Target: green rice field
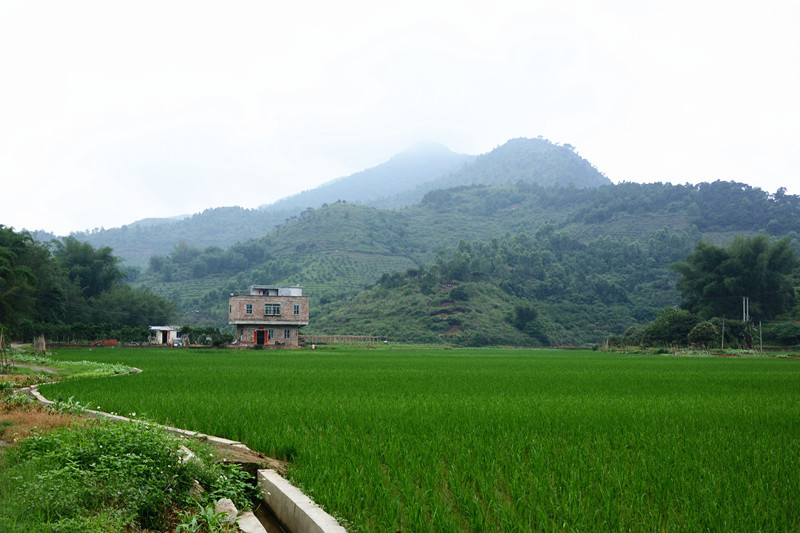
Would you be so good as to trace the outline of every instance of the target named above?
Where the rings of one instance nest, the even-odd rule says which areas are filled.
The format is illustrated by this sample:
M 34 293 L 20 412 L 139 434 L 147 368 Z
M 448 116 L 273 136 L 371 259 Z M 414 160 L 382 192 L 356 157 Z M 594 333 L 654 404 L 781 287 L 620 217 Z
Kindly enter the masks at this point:
M 141 374 L 69 381 L 40 388 L 49 399 L 72 398 L 93 407 L 242 441 L 255 450 L 291 462 L 288 477 L 351 531 L 749 531 L 800 531 L 800 360 L 785 358 L 732 358 L 610 354 L 586 351 L 474 349 L 476 350 L 343 348 L 334 350 L 240 351 L 145 349 L 57 350 L 56 358 L 124 363 L 143 369 Z

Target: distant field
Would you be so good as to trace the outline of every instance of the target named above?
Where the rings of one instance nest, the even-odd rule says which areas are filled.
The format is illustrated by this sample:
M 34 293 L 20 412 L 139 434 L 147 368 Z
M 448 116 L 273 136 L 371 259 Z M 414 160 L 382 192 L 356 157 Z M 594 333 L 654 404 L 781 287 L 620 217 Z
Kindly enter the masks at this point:
M 154 349 L 59 350 L 58 358 L 122 362 L 144 369 L 142 374 L 62 383 L 41 388 L 48 398 L 74 398 L 95 408 L 139 416 L 245 442 L 254 449 L 292 462 L 289 477 L 328 511 L 345 521 L 350 531 L 528 531 L 665 530 L 783 531 L 800 529 L 800 360 L 780 359 L 694 358 L 606 354 L 586 351 L 462 350 L 423 350 L 209 351 Z

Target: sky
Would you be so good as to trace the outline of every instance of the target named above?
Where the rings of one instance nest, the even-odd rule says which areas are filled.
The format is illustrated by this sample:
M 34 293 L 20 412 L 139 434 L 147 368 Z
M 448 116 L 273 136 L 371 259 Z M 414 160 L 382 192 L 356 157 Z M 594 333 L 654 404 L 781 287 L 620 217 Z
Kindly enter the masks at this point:
M 773 193 L 780 187 L 800 195 L 800 3 L 793 0 L 738 1 L 676 0 L 539 1 L 357 0 L 289 2 L 259 1 L 0 1 L 0 225 L 65 234 L 73 231 L 116 227 L 145 218 L 190 214 L 221 206 L 256 207 L 379 164 L 420 141 L 434 141 L 462 154 L 484 154 L 516 137 L 541 137 L 572 146 L 613 181 L 692 183 L 721 179 L 740 181 Z

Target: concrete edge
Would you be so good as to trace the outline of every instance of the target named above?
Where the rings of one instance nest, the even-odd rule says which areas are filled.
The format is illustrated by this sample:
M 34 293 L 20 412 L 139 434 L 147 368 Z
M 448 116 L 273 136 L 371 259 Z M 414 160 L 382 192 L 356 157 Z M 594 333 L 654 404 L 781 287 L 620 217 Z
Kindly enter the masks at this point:
M 298 488 L 294 486 L 276 472 L 270 469 L 258 470 L 258 482 L 261 489 L 263 499 L 279 519 L 290 531 L 308 533 L 346 533 L 346 529 L 314 502 Z
M 345 528 L 300 490 L 272 469 L 259 469 L 257 473 L 257 485 L 262 491 L 262 499 L 271 509 L 280 522 L 292 532 L 301 533 L 347 533 Z M 134 419 L 110 413 L 88 409 L 84 411 L 92 416 L 128 422 L 138 422 L 161 428 L 171 433 L 187 437 L 206 440 L 224 448 L 233 448 L 252 451 L 244 444 L 240 442 L 164 425 Z M 38 390 L 38 384 L 18 391 L 30 395 L 43 404 L 50 405 L 56 403 L 45 398 Z

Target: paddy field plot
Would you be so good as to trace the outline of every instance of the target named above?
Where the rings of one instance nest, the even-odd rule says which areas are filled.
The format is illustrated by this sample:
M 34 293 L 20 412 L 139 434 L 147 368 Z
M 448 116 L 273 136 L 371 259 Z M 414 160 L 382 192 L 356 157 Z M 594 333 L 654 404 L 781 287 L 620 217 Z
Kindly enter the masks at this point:
M 42 393 L 52 399 L 72 397 L 92 407 L 238 440 L 267 455 L 290 461 L 289 478 L 352 531 L 686 531 L 709 530 L 744 531 L 800 530 L 800 360 L 786 359 L 614 355 L 587 351 L 527 350 L 357 349 L 273 351 L 238 351 L 151 349 L 75 350 L 58 350 L 57 358 L 120 362 L 142 368 L 142 374 L 70 381 L 42 387 Z

